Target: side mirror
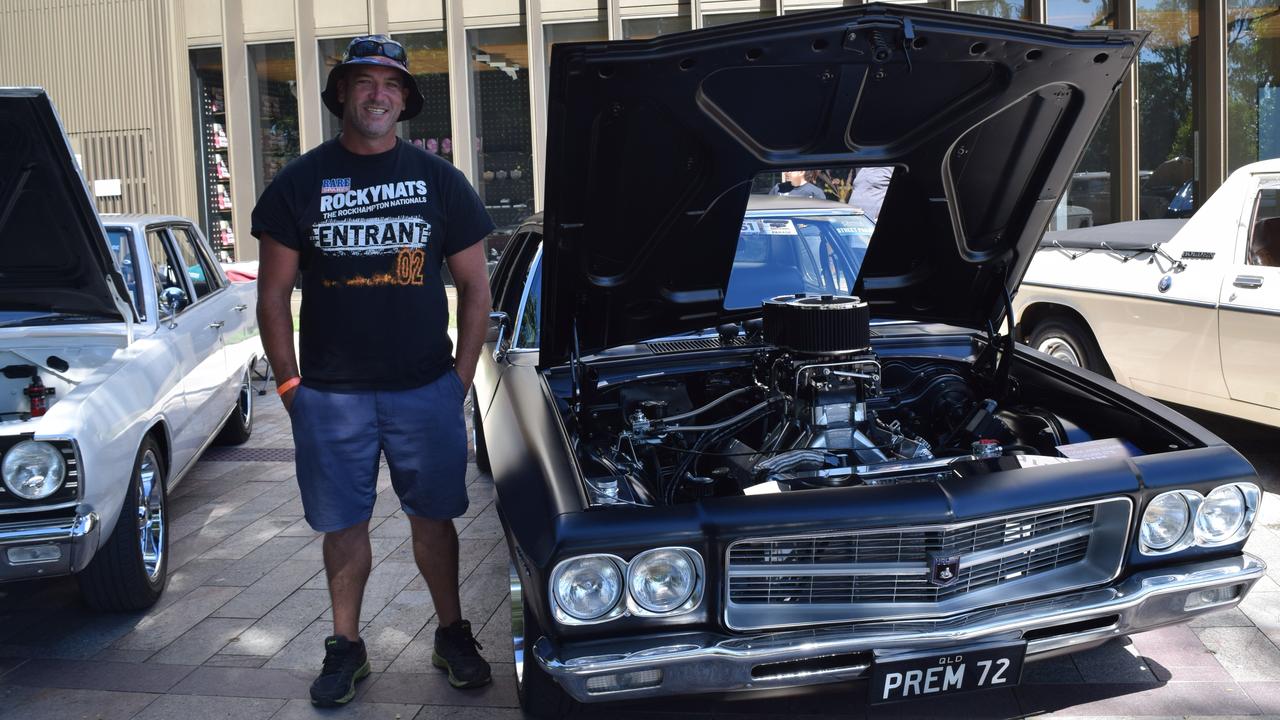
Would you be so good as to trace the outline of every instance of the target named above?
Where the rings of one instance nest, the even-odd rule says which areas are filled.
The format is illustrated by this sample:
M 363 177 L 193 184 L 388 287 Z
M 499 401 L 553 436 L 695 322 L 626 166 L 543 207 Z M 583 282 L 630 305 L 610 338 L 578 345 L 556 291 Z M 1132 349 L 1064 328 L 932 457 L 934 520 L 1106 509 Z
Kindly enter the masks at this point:
M 163 314 L 175 314 L 188 305 L 189 301 L 187 293 L 184 289 L 177 287 L 169 287 L 162 290 L 160 294 L 159 301 L 160 309 Z
M 507 313 L 500 311 L 494 311 L 489 314 L 485 343 L 495 343 L 493 356 L 495 361 L 500 361 L 505 357 L 507 350 L 507 327 L 509 323 L 509 317 Z

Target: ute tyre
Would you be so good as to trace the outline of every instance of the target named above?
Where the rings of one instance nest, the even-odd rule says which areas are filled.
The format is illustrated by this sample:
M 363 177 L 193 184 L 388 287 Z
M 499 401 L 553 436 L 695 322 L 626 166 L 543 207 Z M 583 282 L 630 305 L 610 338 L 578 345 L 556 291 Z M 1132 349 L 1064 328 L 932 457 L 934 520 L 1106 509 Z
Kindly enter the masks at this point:
M 576 715 L 582 706 L 564 691 L 541 667 L 533 656 L 532 645 L 542 634 L 540 627 L 530 611 L 521 589 L 521 585 L 513 560 L 509 569 L 511 580 L 511 601 L 513 648 L 515 652 L 517 696 L 521 707 L 528 715 L 538 718 L 561 718 Z
M 96 610 L 123 612 L 147 609 L 159 599 L 167 581 L 168 542 L 169 537 L 166 487 L 166 470 L 162 454 L 156 441 L 148 435 L 139 448 L 123 503 L 113 531 L 98 550 L 86 569 L 77 576 L 82 595 L 87 603 Z
M 1027 342 L 1030 346 L 1060 360 L 1111 378 L 1113 377 L 1106 360 L 1091 333 L 1078 322 L 1071 318 L 1063 317 L 1053 317 L 1037 325 L 1033 330 Z
M 472 428 L 475 453 L 475 461 L 478 469 L 486 474 L 491 473 L 490 459 L 487 450 L 487 446 L 481 422 L 476 394 L 473 390 L 471 397 L 472 415 Z
M 252 435 L 255 412 L 255 393 L 249 368 L 245 368 L 242 376 L 236 402 L 215 441 L 216 445 L 239 445 L 248 441 Z

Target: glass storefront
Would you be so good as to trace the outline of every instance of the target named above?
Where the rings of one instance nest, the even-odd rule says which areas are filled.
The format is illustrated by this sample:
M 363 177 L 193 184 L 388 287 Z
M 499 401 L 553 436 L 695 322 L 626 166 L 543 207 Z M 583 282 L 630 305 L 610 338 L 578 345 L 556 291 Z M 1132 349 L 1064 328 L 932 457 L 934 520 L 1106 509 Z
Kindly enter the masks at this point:
M 200 214 L 198 222 L 215 253 L 225 261 L 233 260 L 235 252 L 228 139 L 222 53 L 220 48 L 205 48 L 190 51 L 193 112 L 196 122 L 197 187 L 200 195 Z
M 776 12 L 768 11 L 760 12 L 734 13 L 712 14 L 705 14 L 703 18 L 703 27 L 712 27 L 756 20 L 776 16 Z
M 318 39 L 319 65 L 320 74 L 319 83 L 321 90 L 325 89 L 330 71 L 341 62 L 347 46 L 352 38 L 348 37 Z M 323 108 L 322 115 L 322 121 L 323 139 L 327 140 L 336 137 L 341 128 L 341 120 L 330 112 L 327 108 Z
M 692 29 L 692 17 L 688 0 L 682 0 L 678 2 L 655 2 L 647 5 L 643 3 L 627 3 L 623 8 L 622 31 L 624 39 L 646 39 L 668 34 Z
M 297 97 L 296 68 L 293 43 L 272 43 L 249 46 L 250 94 L 251 123 L 253 132 L 254 152 L 255 187 L 259 194 L 287 163 L 299 155 L 300 146 Z
M 1273 0 L 1227 0 L 1227 18 L 1227 112 L 1228 172 L 1258 160 L 1280 157 L 1280 4 Z
M 526 216 L 533 213 L 533 171 L 527 36 L 525 26 L 518 26 L 467 30 L 468 53 L 471 59 L 471 103 L 475 140 L 476 161 L 473 182 L 496 225 L 500 227 L 516 225 Z
M 1118 186 L 1119 172 L 1117 154 L 1112 150 L 1119 144 L 1119 106 L 1113 101 L 1078 164 L 1070 185 L 1051 226 L 1055 230 L 1073 229 L 1116 222 L 1120 217 L 1119 206 L 1120 194 L 1112 190 Z M 1047 23 L 1079 30 L 1114 28 L 1116 20 L 1114 0 L 1047 0 Z
M 543 32 L 545 53 L 545 60 L 549 67 L 552 54 L 552 48 L 556 43 L 567 42 L 592 41 L 608 40 L 608 26 L 602 15 L 600 20 L 581 22 L 570 22 L 551 24 L 545 24 Z
M 1136 22 L 1138 27 L 1151 30 L 1151 34 L 1139 56 L 1138 67 L 1139 129 L 1139 219 L 1162 218 L 1168 214 L 1171 201 L 1195 175 L 1196 129 L 1194 107 L 1194 91 L 1199 39 L 1199 14 L 1195 0 L 1138 0 Z
M 1021 0 L 957 0 L 957 11 L 992 17 L 998 17 L 1008 19 L 1025 19 L 1029 18 L 1027 5 Z

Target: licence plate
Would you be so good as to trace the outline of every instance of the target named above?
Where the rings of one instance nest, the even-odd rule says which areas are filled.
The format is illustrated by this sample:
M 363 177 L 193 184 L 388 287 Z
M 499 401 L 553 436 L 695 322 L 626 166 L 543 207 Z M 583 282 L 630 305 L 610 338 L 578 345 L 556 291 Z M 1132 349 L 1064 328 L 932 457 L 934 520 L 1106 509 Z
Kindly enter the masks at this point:
M 870 703 L 885 703 L 946 694 L 952 694 L 999 687 L 1013 687 L 1019 683 L 1026 647 L 1025 643 L 1011 644 L 989 644 L 956 648 L 945 652 L 935 651 L 905 655 L 878 655 L 873 663 L 870 696 Z

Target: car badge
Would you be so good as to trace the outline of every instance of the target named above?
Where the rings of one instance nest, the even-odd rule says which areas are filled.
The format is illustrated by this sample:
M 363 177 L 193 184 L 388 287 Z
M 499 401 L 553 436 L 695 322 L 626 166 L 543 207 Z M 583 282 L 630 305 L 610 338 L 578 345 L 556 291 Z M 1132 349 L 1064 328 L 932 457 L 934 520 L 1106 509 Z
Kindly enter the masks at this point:
M 929 581 L 933 586 L 944 587 L 951 585 L 958 579 L 960 560 L 960 554 L 952 554 L 930 553 L 930 570 Z
M 1172 282 L 1172 278 L 1168 274 L 1161 277 L 1158 283 L 1158 288 L 1159 292 L 1164 293 L 1170 289 Z

